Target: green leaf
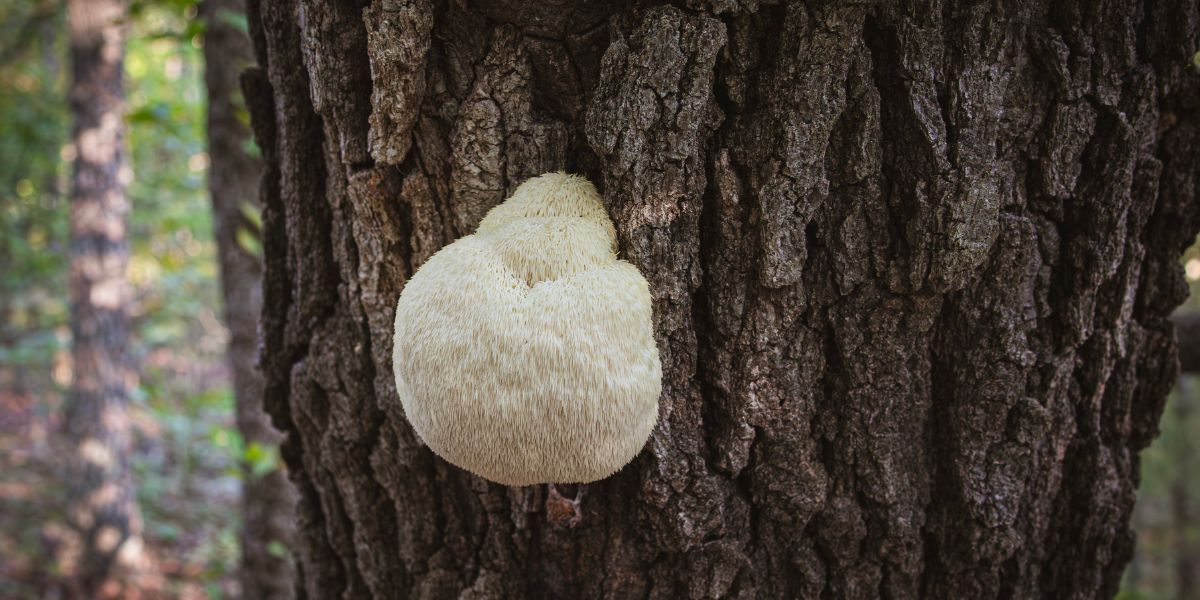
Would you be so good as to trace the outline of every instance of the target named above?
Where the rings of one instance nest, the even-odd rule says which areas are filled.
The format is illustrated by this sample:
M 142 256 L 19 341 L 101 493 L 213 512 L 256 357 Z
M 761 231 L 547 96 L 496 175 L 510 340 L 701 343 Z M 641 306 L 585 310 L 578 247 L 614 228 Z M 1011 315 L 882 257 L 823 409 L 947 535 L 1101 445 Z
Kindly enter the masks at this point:
M 252 476 L 255 478 L 260 478 L 276 470 L 279 463 L 278 450 L 273 446 L 265 446 L 257 442 L 251 442 L 246 448 L 243 454 L 243 459 L 248 466 Z
M 262 246 L 256 234 L 243 227 L 239 227 L 235 234 L 238 245 L 246 252 L 256 257 L 262 257 Z
M 243 152 L 249 157 L 256 158 L 261 157 L 261 150 L 256 141 L 253 137 L 246 139 L 242 148 Z
M 140 106 L 129 112 L 126 117 L 127 122 L 131 124 L 147 124 L 164 125 L 169 123 L 170 111 L 170 107 L 164 102 L 155 102 Z
M 261 212 L 256 204 L 247 201 L 240 204 L 239 209 L 242 214 L 249 222 L 253 224 L 256 230 L 261 231 L 262 227 Z
M 201 36 L 204 34 L 206 27 L 206 23 L 199 19 L 191 20 L 181 33 L 179 37 L 182 40 L 191 40 L 197 36 Z
M 246 462 L 253 463 L 262 459 L 265 454 L 265 451 L 262 445 L 256 442 L 253 442 L 247 446 L 243 457 Z
M 240 12 L 225 9 L 218 12 L 216 16 L 218 21 L 231 27 L 248 36 L 248 23 L 246 15 Z

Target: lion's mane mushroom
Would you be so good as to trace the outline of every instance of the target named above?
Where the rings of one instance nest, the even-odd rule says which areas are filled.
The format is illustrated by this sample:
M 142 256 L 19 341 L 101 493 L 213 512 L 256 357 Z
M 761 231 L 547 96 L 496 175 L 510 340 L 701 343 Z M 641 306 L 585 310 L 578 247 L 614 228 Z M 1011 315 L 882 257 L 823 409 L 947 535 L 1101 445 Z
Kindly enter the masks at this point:
M 615 230 L 593 185 L 582 177 L 553 172 L 525 181 L 508 200 L 488 212 L 475 232 L 433 254 L 405 285 L 396 309 L 393 364 L 398 394 L 411 425 L 428 446 L 447 461 L 490 480 L 509 485 L 591 482 L 609 476 L 628 463 L 643 447 L 655 423 L 661 386 L 661 367 L 653 335 L 649 285 L 634 266 L 617 258 Z

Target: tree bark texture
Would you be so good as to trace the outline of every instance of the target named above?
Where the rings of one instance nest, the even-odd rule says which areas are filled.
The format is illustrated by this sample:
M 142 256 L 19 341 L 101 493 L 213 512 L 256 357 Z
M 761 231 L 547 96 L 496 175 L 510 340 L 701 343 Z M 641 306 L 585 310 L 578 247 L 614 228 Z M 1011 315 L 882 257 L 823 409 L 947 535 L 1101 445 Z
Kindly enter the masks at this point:
M 267 409 L 288 436 L 283 452 L 300 493 L 302 580 L 309 597 L 573 597 L 1090 598 L 1113 595 L 1132 548 L 1128 522 L 1137 480 L 1137 453 L 1151 438 L 1177 369 L 1170 310 L 1187 295 L 1176 258 L 1197 233 L 1197 76 L 1190 66 L 1200 27 L 1195 2 L 780 2 L 689 0 L 672 3 L 379 0 L 353 2 L 293 1 L 250 3 L 260 64 L 244 81 L 268 168 L 263 184 L 265 261 L 264 354 Z M 558 518 L 576 489 L 508 488 L 484 482 L 434 457 L 414 436 L 396 399 L 390 364 L 393 306 L 406 280 L 436 249 L 466 233 L 526 177 L 560 168 L 586 174 L 600 186 L 618 231 L 620 252 L 649 279 L 665 380 L 659 424 L 642 454 L 618 475 L 585 488 L 578 523 Z
M 120 569 L 130 568 L 140 545 L 140 524 L 130 466 L 131 441 L 128 402 L 137 378 L 128 358 L 130 287 L 125 276 L 130 252 L 127 239 L 129 204 L 124 192 L 129 176 L 124 147 L 124 94 L 122 78 L 126 5 L 122 0 L 71 0 L 67 6 L 72 76 L 68 95 L 73 117 L 72 140 L 75 155 L 70 203 L 70 321 L 72 334 L 73 380 L 65 411 L 64 427 L 73 451 L 69 459 L 70 500 L 67 517 L 77 537 L 71 542 L 74 565 L 64 567 L 78 577 L 80 592 L 88 597 L 115 593 Z
M 246 14 L 243 0 L 206 0 L 199 6 L 205 23 L 204 48 L 210 164 L 209 182 L 214 214 L 214 234 L 218 251 L 224 302 L 224 316 L 230 335 L 227 351 L 236 406 L 236 422 L 246 448 L 257 447 L 268 453 L 283 439 L 262 409 L 263 377 L 256 367 L 259 316 L 262 310 L 261 259 L 255 252 L 260 237 L 259 224 L 251 217 L 261 211 L 257 188 L 263 168 L 261 159 L 248 152 L 251 133 L 239 83 L 240 73 L 255 61 L 248 35 L 236 27 L 237 19 Z M 294 586 L 293 560 L 279 549 L 291 549 L 294 537 L 294 493 L 283 468 L 260 474 L 246 460 L 242 463 L 243 483 L 240 580 L 243 597 L 258 599 L 292 598 Z

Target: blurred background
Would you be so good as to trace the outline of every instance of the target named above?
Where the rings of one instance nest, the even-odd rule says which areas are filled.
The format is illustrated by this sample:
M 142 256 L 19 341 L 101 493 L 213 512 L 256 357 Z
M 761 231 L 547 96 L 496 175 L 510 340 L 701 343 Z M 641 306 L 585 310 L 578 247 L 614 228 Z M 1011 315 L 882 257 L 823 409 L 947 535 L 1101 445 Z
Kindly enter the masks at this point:
M 162 581 L 148 582 L 174 598 L 236 597 L 242 461 L 267 462 L 274 456 L 258 447 L 249 455 L 234 424 L 234 402 L 224 352 L 229 335 L 222 322 L 219 275 L 207 174 L 203 26 L 195 0 L 132 3 L 125 57 L 127 155 L 133 174 L 126 191 L 131 205 L 128 278 L 132 286 L 129 354 L 138 376 L 132 395 L 133 471 L 143 524 L 144 553 Z M 67 280 L 71 161 L 76 152 L 71 143 L 71 115 L 67 95 L 71 74 L 64 2 L 0 0 L 0 598 L 36 598 L 53 589 L 58 567 L 51 561 L 63 529 L 67 494 L 62 485 L 58 432 L 72 376 Z M 222 15 L 237 27 L 239 14 Z
M 235 424 L 235 400 L 224 352 L 231 336 L 224 325 L 212 202 L 209 196 L 204 45 L 206 26 L 197 0 L 145 1 L 130 4 L 125 51 L 126 149 L 132 175 L 126 192 L 132 209 L 128 232 L 131 330 L 128 351 L 136 376 L 131 398 L 132 472 L 142 523 L 145 588 L 179 599 L 243 597 L 238 577 L 242 525 L 241 493 L 247 481 L 278 470 L 275 448 L 244 441 Z M 71 164 L 77 153 L 71 142 L 71 111 L 68 99 L 71 71 L 64 1 L 0 0 L 0 598 L 40 598 L 63 593 L 60 581 L 68 577 L 58 560 L 65 535 L 69 493 L 64 486 L 62 416 L 72 379 L 68 289 Z M 1134 522 L 1138 538 L 1136 555 L 1126 574 L 1122 598 L 1189 598 L 1200 578 L 1200 482 L 1200 380 L 1185 374 L 1167 403 L 1159 438 L 1142 456 L 1142 479 Z M 1182 311 L 1200 311 L 1200 251 L 1193 247 L 1181 260 L 1194 294 Z M 227 29 L 246 35 L 245 15 L 226 10 L 215 15 Z M 261 253 L 255 235 L 238 233 L 237 242 L 248 255 Z M 290 549 L 275 542 L 265 551 L 285 559 Z M 243 151 L 252 158 L 258 151 L 249 141 Z

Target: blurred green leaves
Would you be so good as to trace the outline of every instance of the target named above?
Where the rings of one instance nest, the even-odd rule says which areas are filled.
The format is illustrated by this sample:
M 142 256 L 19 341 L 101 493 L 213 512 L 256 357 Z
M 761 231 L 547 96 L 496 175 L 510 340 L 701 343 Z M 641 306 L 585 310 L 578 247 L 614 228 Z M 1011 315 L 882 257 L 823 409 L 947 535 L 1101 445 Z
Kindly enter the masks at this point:
M 67 187 L 69 121 L 64 93 L 66 78 L 65 46 L 53 35 L 64 23 L 62 11 L 52 3 L 29 0 L 0 2 L 0 31 L 4 32 L 0 47 L 6 61 L 0 63 L 0 121 L 4 130 L 0 138 L 0 274 L 0 364 L 18 370 L 25 384 L 48 391 L 60 387 L 51 377 L 55 355 L 66 348 L 67 303 L 65 285 L 66 281 Z
M 171 126 L 170 115 L 170 107 L 164 102 L 156 102 L 143 105 L 129 112 L 126 117 L 127 121 L 130 125 L 155 125 L 161 127 L 167 127 Z
M 262 258 L 261 231 L 262 226 L 260 209 L 254 204 L 249 202 L 242 202 L 238 208 L 243 221 L 239 224 L 235 234 L 236 243 L 246 252 L 258 258 Z
M 227 25 L 244 35 L 249 36 L 249 30 L 247 16 L 243 13 L 235 12 L 228 10 L 221 10 L 216 15 L 216 19 L 222 23 Z
M 278 449 L 273 446 L 265 446 L 257 442 L 252 442 L 245 450 L 243 457 L 244 464 L 248 465 L 251 476 L 258 478 L 263 477 L 279 469 L 281 463 L 278 454 Z
M 224 364 L 227 333 L 220 322 L 216 256 L 207 186 L 208 166 L 201 38 L 196 0 L 133 0 L 125 58 L 127 154 L 132 175 L 127 192 L 131 203 L 129 279 L 134 287 L 132 357 L 139 366 L 139 385 L 133 399 L 138 450 L 134 463 L 148 544 L 175 560 L 204 566 L 190 575 L 189 582 L 208 587 L 213 594 L 234 575 L 238 554 L 238 506 L 242 466 L 254 478 L 279 467 L 277 448 L 244 446 L 234 427 L 233 401 Z M 66 284 L 71 159 L 70 115 L 66 97 L 70 67 L 65 36 L 65 9 L 61 0 L 0 0 L 0 55 L 11 57 L 0 64 L 0 377 L 19 377 L 20 385 L 41 402 L 46 415 L 57 411 L 61 391 L 70 381 L 68 309 Z M 33 32 L 11 56 L 5 51 L 28 23 Z M 257 243 L 257 221 L 247 214 L 247 229 Z M 245 28 L 245 22 L 231 16 L 222 22 Z M 29 531 L 34 540 L 42 523 L 32 522 Z M 28 18 L 48 6 L 46 17 Z
M 289 553 L 286 547 L 281 542 L 273 540 L 268 543 L 268 551 L 272 556 L 280 558 L 287 557 Z

